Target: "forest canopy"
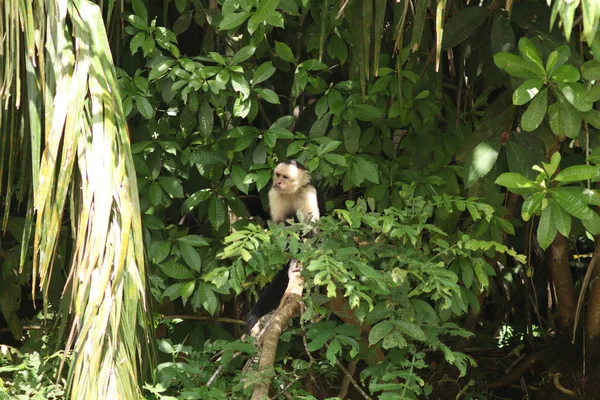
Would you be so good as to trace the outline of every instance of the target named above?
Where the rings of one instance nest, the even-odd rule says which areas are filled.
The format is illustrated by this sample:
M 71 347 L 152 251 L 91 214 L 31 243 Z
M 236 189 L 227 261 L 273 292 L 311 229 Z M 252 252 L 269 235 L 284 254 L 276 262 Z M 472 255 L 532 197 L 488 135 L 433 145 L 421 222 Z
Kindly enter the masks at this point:
M 600 91 L 599 5 L 590 0 L 505 2 L 345 0 L 120 0 L 6 0 L 0 10 L 0 205 L 2 216 L 0 243 L 0 398 L 239 399 L 243 398 L 358 399 L 466 398 L 470 399 L 583 397 L 596 391 L 594 377 L 599 377 L 600 293 L 596 239 L 600 231 L 599 163 Z M 315 223 L 276 224 L 269 220 L 268 195 L 275 165 L 290 158 L 302 163 L 325 200 L 326 214 Z M 303 272 L 291 276 L 287 295 L 260 338 L 245 335 L 244 320 L 264 288 L 288 263 L 300 263 Z

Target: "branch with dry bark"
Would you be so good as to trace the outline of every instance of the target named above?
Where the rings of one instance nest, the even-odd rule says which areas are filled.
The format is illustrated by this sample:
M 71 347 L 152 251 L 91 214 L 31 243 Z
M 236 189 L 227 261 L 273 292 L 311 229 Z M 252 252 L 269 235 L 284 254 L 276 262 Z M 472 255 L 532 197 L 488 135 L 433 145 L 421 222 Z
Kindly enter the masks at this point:
M 304 288 L 304 280 L 301 274 L 301 268 L 295 268 L 291 274 L 287 288 L 280 304 L 278 308 L 275 312 L 263 336 L 262 347 L 259 364 L 259 372 L 265 372 L 273 369 L 275 357 L 277 350 L 279 338 L 285 327 L 287 327 L 290 319 L 300 313 L 300 302 Z M 254 400 L 261 400 L 267 398 L 270 385 L 267 381 L 255 386 L 251 399 Z M 291 261 L 298 263 L 295 259 Z M 289 269 L 292 270 L 292 264 Z

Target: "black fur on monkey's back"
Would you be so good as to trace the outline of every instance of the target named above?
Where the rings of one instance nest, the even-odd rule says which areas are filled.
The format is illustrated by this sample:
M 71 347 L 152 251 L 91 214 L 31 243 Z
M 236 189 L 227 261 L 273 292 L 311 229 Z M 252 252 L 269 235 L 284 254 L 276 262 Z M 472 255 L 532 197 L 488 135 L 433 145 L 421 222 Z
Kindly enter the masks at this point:
M 249 335 L 254 326 L 259 320 L 263 316 L 274 310 L 278 307 L 288 285 L 289 281 L 289 274 L 290 262 L 278 272 L 274 278 L 262 291 L 257 302 L 252 308 L 248 314 L 246 320 L 246 331 Z M 317 197 L 320 216 L 326 215 L 326 209 L 325 202 L 319 191 L 317 191 Z M 282 161 L 283 164 L 292 165 L 301 170 L 306 171 L 305 167 L 300 163 L 293 159 Z M 293 215 L 294 220 L 297 222 L 297 216 Z

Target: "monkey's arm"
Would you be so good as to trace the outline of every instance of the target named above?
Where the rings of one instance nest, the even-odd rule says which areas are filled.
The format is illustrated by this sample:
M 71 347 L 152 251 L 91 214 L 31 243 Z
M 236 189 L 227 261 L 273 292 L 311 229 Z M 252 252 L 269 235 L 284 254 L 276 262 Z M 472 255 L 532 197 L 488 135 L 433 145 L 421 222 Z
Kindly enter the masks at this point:
M 317 192 L 315 186 L 310 185 L 305 188 L 304 199 L 301 209 L 304 215 L 310 215 L 310 221 L 316 221 L 320 219 L 320 215 Z

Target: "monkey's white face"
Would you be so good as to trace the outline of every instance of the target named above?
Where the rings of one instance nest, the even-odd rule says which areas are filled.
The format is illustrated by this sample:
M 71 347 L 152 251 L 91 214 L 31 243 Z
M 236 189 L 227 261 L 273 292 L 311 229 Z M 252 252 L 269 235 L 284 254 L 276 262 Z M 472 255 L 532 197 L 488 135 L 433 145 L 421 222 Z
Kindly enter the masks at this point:
M 298 191 L 298 189 L 308 182 L 307 179 L 307 174 L 302 170 L 293 165 L 286 164 L 282 163 L 277 166 L 274 171 L 273 188 L 282 194 L 292 194 Z

